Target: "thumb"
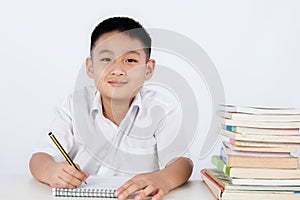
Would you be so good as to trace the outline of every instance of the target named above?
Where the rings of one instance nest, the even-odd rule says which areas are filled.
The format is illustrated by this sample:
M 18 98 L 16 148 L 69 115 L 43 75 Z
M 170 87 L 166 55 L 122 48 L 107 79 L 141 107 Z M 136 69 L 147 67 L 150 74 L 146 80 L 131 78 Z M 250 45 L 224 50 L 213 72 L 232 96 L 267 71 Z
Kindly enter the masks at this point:
M 89 173 L 87 172 L 82 171 L 79 165 L 77 164 L 75 164 L 77 168 L 78 168 L 80 172 L 82 172 L 85 176 L 87 179 L 89 177 Z

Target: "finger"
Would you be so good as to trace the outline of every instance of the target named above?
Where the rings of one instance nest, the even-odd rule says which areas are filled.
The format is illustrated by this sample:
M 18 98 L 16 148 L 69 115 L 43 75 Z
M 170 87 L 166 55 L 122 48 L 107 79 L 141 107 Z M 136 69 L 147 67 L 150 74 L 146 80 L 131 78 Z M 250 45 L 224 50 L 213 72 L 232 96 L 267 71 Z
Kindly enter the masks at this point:
M 164 195 L 166 194 L 161 190 L 157 190 L 159 191 L 150 199 L 153 200 L 162 200 Z
M 75 164 L 79 172 L 80 170 L 81 174 L 82 172 L 85 177 L 86 175 L 87 174 L 83 172 L 78 164 Z M 86 176 L 85 178 L 87 178 Z
M 87 172 L 83 172 L 87 180 L 87 178 L 88 178 L 90 174 Z
M 80 185 L 81 185 L 81 184 L 83 180 L 78 179 L 76 176 L 79 176 L 75 174 L 78 173 L 76 169 L 75 168 L 73 169 L 67 169 L 69 170 L 64 169 L 63 171 L 64 172 L 60 174 L 59 178 L 60 178 L 65 182 L 76 187 Z
M 141 181 L 137 181 L 135 182 L 134 182 L 130 185 L 124 190 L 120 193 L 119 193 L 118 197 L 120 200 L 124 200 L 125 199 L 129 196 L 135 192 L 140 190 L 146 187 L 145 183 L 144 183 Z
M 71 188 L 69 187 L 73 188 L 61 179 L 59 184 L 58 182 L 56 183 L 55 184 L 55 188 Z
M 50 183 L 50 186 L 53 188 L 62 188 L 62 186 L 57 182 L 53 182 L 55 183 Z
M 138 193 L 140 194 L 136 195 L 134 199 L 137 200 L 141 200 L 148 196 L 150 194 L 154 193 L 156 189 L 155 188 L 153 185 L 148 185 L 147 187 L 140 192 Z
M 67 182 L 60 177 L 57 177 L 54 183 L 51 184 L 51 187 L 60 188 L 74 188 L 77 187 Z
M 86 179 L 87 178 L 83 172 L 79 170 L 78 170 L 75 168 L 69 165 L 68 164 L 67 168 L 64 169 L 68 172 L 66 173 L 68 173 L 73 176 L 82 181 Z
M 79 170 L 84 176 L 84 180 L 85 180 L 89 177 L 89 173 L 82 171 L 79 165 L 77 163 L 76 166 Z
M 135 182 L 131 179 L 129 180 L 122 185 L 122 186 L 117 189 L 115 195 L 117 196 L 124 191 L 131 185 Z

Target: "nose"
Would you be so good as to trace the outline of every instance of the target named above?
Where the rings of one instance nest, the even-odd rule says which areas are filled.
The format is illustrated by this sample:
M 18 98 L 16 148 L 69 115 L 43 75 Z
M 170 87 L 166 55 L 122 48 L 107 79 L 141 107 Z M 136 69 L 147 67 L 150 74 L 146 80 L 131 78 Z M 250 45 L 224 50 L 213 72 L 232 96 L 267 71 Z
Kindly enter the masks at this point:
M 116 76 L 124 76 L 126 74 L 126 70 L 125 72 L 124 67 L 121 62 L 114 62 L 113 64 L 112 62 L 111 71 L 111 75 Z

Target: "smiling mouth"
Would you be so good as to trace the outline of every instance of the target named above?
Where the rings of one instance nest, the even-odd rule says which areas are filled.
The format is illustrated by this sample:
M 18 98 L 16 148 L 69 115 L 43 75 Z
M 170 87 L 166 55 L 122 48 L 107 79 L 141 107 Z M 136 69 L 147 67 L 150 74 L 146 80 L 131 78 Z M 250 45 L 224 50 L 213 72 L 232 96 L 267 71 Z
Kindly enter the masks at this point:
M 111 80 L 113 81 L 108 81 L 108 83 L 114 87 L 120 87 L 125 85 L 128 83 L 125 81 L 119 81 Z

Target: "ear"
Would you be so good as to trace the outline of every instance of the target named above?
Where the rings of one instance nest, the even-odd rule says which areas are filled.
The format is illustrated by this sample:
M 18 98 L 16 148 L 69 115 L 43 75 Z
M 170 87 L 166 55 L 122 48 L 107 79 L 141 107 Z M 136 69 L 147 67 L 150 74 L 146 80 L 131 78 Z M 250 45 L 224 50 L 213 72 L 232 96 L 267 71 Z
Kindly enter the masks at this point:
M 155 68 L 156 62 L 154 59 L 150 59 L 146 64 L 146 80 L 149 80 L 152 76 Z
M 93 68 L 92 59 L 88 57 L 87 59 L 86 57 L 86 63 L 85 61 L 86 67 L 86 72 L 89 77 L 89 78 L 93 78 L 93 73 L 94 75 Z

